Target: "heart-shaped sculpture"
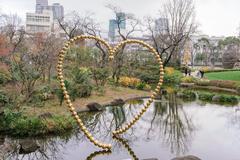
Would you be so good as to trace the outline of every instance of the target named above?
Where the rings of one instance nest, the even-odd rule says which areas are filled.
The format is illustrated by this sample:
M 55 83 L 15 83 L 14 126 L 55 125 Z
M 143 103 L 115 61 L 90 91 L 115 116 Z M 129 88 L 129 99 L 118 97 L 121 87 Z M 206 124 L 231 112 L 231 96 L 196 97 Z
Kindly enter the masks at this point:
M 63 63 L 64 57 L 71 44 L 78 40 L 88 39 L 92 39 L 97 41 L 104 45 L 108 50 L 109 54 L 109 58 L 110 60 L 114 58 L 114 54 L 124 45 L 133 43 L 141 45 L 148 49 L 148 50 L 154 54 L 159 64 L 160 68 L 160 76 L 158 84 L 155 90 L 152 94 L 150 99 L 148 101 L 140 111 L 134 118 L 133 120 L 132 120 L 123 127 L 113 132 L 114 136 L 116 134 L 120 134 L 126 131 L 133 126 L 146 111 L 149 107 L 155 97 L 158 93 L 163 82 L 163 76 L 164 72 L 162 62 L 160 56 L 159 56 L 154 48 L 148 44 L 142 41 L 136 40 L 127 40 L 120 42 L 117 46 L 113 48 L 104 40 L 98 37 L 92 36 L 82 35 L 73 38 L 66 42 L 63 48 L 59 53 L 58 63 L 57 68 L 58 74 L 58 78 L 60 82 L 61 88 L 63 92 L 67 105 L 72 115 L 76 120 L 80 128 L 84 133 L 89 140 L 95 145 L 104 149 L 111 149 L 111 144 L 105 144 L 98 141 L 94 139 L 92 135 L 87 129 L 78 115 L 72 103 L 64 83 L 63 70 Z

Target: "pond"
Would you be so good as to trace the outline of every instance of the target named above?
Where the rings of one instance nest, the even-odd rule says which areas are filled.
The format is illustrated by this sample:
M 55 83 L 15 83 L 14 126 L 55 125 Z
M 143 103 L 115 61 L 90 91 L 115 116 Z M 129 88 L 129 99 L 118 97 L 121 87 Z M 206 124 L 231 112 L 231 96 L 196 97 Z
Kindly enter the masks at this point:
M 81 116 L 90 132 L 94 134 L 97 139 L 113 144 L 113 149 L 111 153 L 99 149 L 89 142 L 81 132 L 76 132 L 59 137 L 51 137 L 30 139 L 13 139 L 5 137 L 0 138 L 0 146 L 9 152 L 5 155 L 7 159 L 40 160 L 48 159 L 53 160 L 83 160 L 87 159 L 106 160 L 117 160 L 140 159 L 169 160 L 175 157 L 185 155 L 194 155 L 204 160 L 240 160 L 240 154 L 239 150 L 240 146 L 240 106 L 224 106 L 197 101 L 191 102 L 183 102 L 173 96 L 169 96 L 168 99 L 156 100 L 152 103 L 149 109 L 132 128 L 118 138 L 112 138 L 111 132 L 132 118 L 135 113 L 139 110 L 141 106 L 148 99 L 131 100 L 123 106 L 107 107 L 105 111 L 92 113 L 82 113 Z

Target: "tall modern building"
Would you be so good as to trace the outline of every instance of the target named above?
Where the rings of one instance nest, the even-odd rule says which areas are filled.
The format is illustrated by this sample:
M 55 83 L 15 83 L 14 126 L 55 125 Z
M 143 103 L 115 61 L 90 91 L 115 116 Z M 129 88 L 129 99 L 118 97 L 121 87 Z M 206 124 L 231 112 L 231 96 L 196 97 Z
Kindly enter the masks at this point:
M 126 29 L 126 14 L 122 12 L 118 12 L 120 13 L 116 13 L 116 18 L 117 24 L 118 22 L 121 29 Z
M 116 19 L 110 19 L 109 22 L 109 30 L 108 34 L 109 40 L 113 42 L 113 40 L 114 42 L 117 35 L 116 32 L 117 32 L 116 29 L 117 31 L 118 27 L 119 24 L 119 28 L 120 28 L 124 30 L 126 29 L 126 14 L 122 12 L 118 12 L 120 13 L 116 13 Z
M 53 14 L 53 18 L 56 19 L 62 19 L 64 16 L 64 10 L 63 6 L 58 3 L 53 3 L 52 8 Z
M 48 0 L 36 0 L 36 13 L 42 13 L 44 7 L 48 6 Z
M 53 13 L 53 19 L 62 19 L 64 15 L 64 9 L 62 5 L 59 4 L 61 3 L 53 3 L 52 5 L 48 5 L 48 0 L 36 0 L 36 10 L 35 12 L 39 14 L 42 13 L 43 13 L 44 10 L 52 11 Z
M 26 32 L 29 33 L 42 33 L 40 32 L 50 33 L 52 31 L 53 25 L 53 15 L 51 11 L 44 10 L 43 13 L 27 13 L 26 16 Z
M 110 40 L 113 41 L 114 41 L 115 33 L 115 29 L 117 28 L 117 24 L 115 19 L 110 19 L 109 22 L 109 30 L 108 35 Z
M 155 22 L 155 28 L 156 32 L 160 33 L 164 33 L 163 34 L 167 32 L 169 25 L 168 27 L 169 23 L 169 22 L 167 18 L 158 18 Z

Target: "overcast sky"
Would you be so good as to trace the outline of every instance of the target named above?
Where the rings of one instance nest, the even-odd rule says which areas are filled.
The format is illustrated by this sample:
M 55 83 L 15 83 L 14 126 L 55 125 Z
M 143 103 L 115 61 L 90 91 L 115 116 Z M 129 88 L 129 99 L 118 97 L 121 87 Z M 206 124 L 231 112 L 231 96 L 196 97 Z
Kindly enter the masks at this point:
M 196 20 L 200 25 L 199 29 L 203 34 L 207 34 L 211 36 L 226 36 L 237 35 L 237 30 L 240 24 L 240 0 L 195 0 L 196 12 Z M 137 17 L 141 18 L 145 16 L 152 16 L 157 17 L 158 11 L 161 6 L 162 0 L 49 0 L 49 4 L 56 2 L 61 3 L 64 7 L 66 13 L 74 10 L 78 11 L 83 14 L 87 12 L 91 12 L 95 13 L 95 17 L 101 24 L 104 30 L 107 31 L 108 27 L 108 20 L 114 17 L 113 13 L 105 7 L 108 3 L 121 7 L 123 11 L 134 13 Z M 35 8 L 35 0 L 0 0 L 0 11 L 3 13 L 16 13 L 25 20 L 25 12 L 34 12 Z

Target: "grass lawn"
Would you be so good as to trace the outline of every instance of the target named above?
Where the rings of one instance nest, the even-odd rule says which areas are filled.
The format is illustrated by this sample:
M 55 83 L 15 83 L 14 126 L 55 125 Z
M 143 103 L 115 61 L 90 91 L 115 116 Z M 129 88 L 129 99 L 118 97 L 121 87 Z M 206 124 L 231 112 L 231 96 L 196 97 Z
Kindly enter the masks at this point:
M 227 71 L 225 72 L 216 72 L 206 73 L 205 76 L 210 80 L 229 80 L 236 81 L 240 81 L 240 71 Z

